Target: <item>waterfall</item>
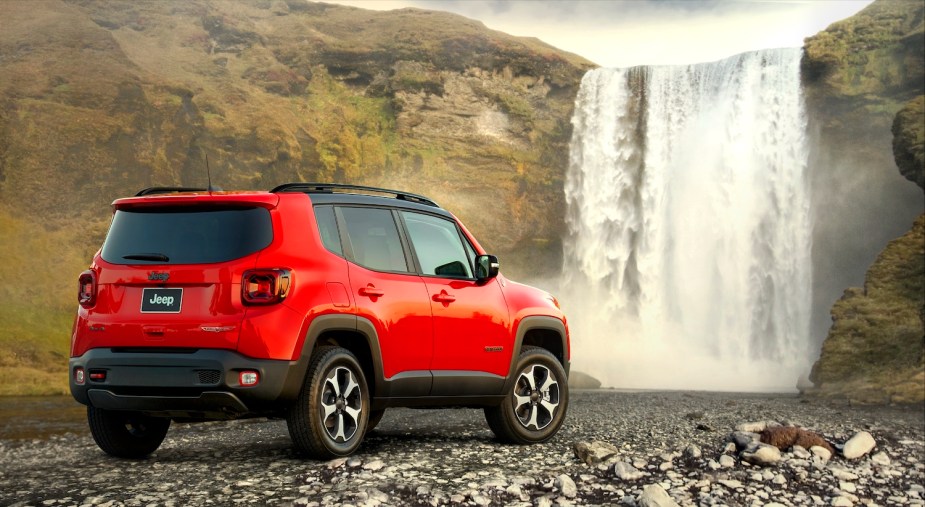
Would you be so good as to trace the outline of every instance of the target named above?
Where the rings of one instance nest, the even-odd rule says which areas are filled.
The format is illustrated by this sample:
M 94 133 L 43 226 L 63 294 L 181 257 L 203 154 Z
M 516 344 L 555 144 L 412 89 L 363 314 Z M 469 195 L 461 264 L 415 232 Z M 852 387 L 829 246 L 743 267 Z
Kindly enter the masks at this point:
M 811 288 L 811 225 L 807 170 L 806 124 L 799 78 L 800 49 L 751 52 L 713 63 L 684 66 L 592 70 L 584 76 L 576 102 L 565 190 L 568 236 L 565 240 L 561 295 L 572 328 L 574 368 L 591 373 L 612 387 L 742 390 L 792 390 L 809 364 Z

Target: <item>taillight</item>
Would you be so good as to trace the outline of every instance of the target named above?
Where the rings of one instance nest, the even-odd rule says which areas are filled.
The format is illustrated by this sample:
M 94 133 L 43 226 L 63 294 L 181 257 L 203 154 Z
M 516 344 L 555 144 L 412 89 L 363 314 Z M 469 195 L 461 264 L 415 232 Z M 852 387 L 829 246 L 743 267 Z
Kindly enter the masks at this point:
M 283 301 L 289 293 L 291 286 L 291 275 L 288 269 L 258 269 L 246 271 L 243 276 L 242 287 L 242 299 L 245 304 L 260 305 L 274 304 Z
M 87 270 L 80 274 L 78 280 L 78 303 L 84 308 L 90 308 L 95 305 L 97 294 L 97 281 L 95 272 L 91 270 Z

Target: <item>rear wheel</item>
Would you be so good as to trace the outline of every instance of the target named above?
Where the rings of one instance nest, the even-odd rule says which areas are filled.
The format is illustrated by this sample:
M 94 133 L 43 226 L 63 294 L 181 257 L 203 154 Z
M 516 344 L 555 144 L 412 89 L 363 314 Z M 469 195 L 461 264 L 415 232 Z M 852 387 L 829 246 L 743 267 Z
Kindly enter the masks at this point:
M 499 406 L 485 408 L 485 416 L 489 426 L 500 440 L 522 444 L 539 443 L 552 438 L 562 425 L 568 406 L 568 390 L 567 377 L 561 364 L 551 353 L 544 349 L 527 346 L 521 354 L 514 371 L 516 376 L 513 386 Z
M 123 458 L 142 458 L 154 452 L 162 443 L 170 426 L 171 419 L 147 416 L 136 412 L 104 410 L 90 406 L 87 410 L 88 421 L 92 436 L 99 447 L 110 455 Z
M 326 346 L 314 351 L 302 389 L 296 402 L 287 413 L 287 425 L 292 439 L 297 448 L 314 458 L 325 459 L 352 454 L 359 446 L 365 434 L 370 413 L 367 385 L 361 368 L 355 356 L 345 348 Z

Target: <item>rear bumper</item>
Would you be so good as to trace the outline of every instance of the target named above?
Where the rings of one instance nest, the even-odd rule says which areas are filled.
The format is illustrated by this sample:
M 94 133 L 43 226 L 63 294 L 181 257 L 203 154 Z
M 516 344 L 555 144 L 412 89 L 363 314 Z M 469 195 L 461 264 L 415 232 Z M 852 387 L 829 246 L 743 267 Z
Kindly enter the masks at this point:
M 233 351 L 209 349 L 189 351 L 137 351 L 126 352 L 106 348 L 89 350 L 84 355 L 70 359 L 69 364 L 71 393 L 78 402 L 93 407 L 112 410 L 130 410 L 178 418 L 213 419 L 229 419 L 251 414 L 277 412 L 297 397 L 302 381 L 303 368 L 295 361 L 264 360 L 248 358 Z M 257 386 L 245 387 L 239 384 L 239 373 L 245 370 L 258 371 L 260 380 Z M 76 384 L 73 371 L 79 367 L 85 368 L 86 376 L 85 384 Z M 90 373 L 105 373 L 105 380 L 89 380 Z

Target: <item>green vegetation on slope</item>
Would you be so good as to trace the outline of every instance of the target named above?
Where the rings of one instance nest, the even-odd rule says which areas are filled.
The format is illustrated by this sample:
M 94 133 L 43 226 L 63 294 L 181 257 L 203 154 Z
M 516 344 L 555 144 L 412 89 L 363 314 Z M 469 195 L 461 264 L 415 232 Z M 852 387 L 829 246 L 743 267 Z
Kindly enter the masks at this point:
M 62 394 L 67 392 L 67 364 L 70 330 L 76 308 L 76 276 L 86 268 L 91 251 L 85 246 L 87 224 L 70 224 L 49 229 L 41 222 L 14 218 L 4 210 L 0 210 L 0 258 L 4 259 L 0 266 L 0 366 L 12 381 L 0 385 L 0 395 L 15 394 Z
M 889 402 L 911 403 L 925 401 L 925 257 L 925 214 L 918 218 L 909 232 L 889 244 L 868 271 L 864 288 L 849 288 L 832 309 L 833 325 L 823 347 L 820 359 L 813 368 L 811 378 L 822 395 L 847 397 L 855 401 L 876 403 Z
M 851 18 L 836 23 L 806 41 L 802 66 L 805 92 L 812 120 L 821 128 L 816 156 L 835 168 L 828 180 L 813 181 L 820 198 L 816 203 L 818 212 L 838 216 L 833 222 L 843 229 L 816 227 L 816 249 L 834 237 L 856 234 L 873 213 L 888 198 L 891 206 L 902 200 L 914 215 L 922 212 L 922 196 L 900 179 L 889 180 L 882 172 L 899 170 L 906 178 L 922 185 L 925 117 L 922 111 L 922 94 L 925 89 L 925 3 L 900 0 L 878 0 Z M 863 288 L 848 288 L 832 308 L 832 324 L 811 375 L 817 395 L 846 397 L 858 402 L 922 402 L 925 398 L 925 295 L 925 216 L 919 216 L 910 231 L 888 244 L 868 270 Z M 830 252 L 831 257 L 820 263 L 816 276 L 838 277 L 845 268 L 843 252 Z M 889 150 L 891 129 L 893 150 Z

